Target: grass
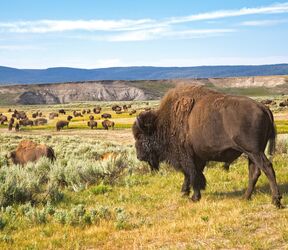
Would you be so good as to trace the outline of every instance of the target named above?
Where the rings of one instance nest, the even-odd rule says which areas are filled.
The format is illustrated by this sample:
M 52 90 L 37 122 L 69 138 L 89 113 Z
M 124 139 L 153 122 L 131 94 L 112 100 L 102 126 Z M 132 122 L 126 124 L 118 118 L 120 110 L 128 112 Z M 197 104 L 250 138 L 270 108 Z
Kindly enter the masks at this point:
M 35 199 L 36 203 L 15 200 L 8 205 L 3 206 L 0 211 L 0 249 L 163 249 L 286 249 L 288 245 L 287 209 L 278 210 L 271 203 L 271 197 L 267 178 L 262 174 L 257 184 L 257 190 L 251 201 L 242 199 L 248 180 L 247 160 L 243 157 L 232 164 L 229 173 L 223 170 L 221 164 L 210 163 L 205 171 L 208 184 L 200 202 L 194 203 L 188 199 L 181 197 L 180 192 L 183 176 L 164 163 L 159 173 L 151 175 L 147 165 L 137 162 L 132 144 L 123 145 L 121 141 L 114 143 L 75 136 L 52 136 L 18 135 L 6 133 L 1 135 L 0 154 L 1 171 L 7 171 L 11 174 L 16 173 L 21 177 L 15 185 L 20 187 L 20 180 L 30 180 L 30 184 L 38 178 L 43 177 L 39 190 L 32 185 L 27 187 L 34 191 L 40 199 Z M 6 167 L 5 154 L 16 147 L 17 143 L 24 138 L 27 138 L 50 145 L 54 148 L 58 160 L 52 164 L 43 159 L 38 163 L 22 168 L 15 166 Z M 277 152 L 273 160 L 278 182 L 283 196 L 283 203 L 287 205 L 288 147 L 286 136 L 279 136 Z M 59 199 L 43 199 L 43 188 L 51 182 L 56 185 L 60 195 Z M 121 164 L 111 163 L 112 158 L 104 162 L 99 161 L 101 154 L 112 151 L 119 153 Z M 92 169 L 98 168 L 100 162 L 105 175 L 93 175 Z M 112 174 L 115 166 L 124 166 L 123 171 Z M 0 187 L 6 183 L 2 176 Z

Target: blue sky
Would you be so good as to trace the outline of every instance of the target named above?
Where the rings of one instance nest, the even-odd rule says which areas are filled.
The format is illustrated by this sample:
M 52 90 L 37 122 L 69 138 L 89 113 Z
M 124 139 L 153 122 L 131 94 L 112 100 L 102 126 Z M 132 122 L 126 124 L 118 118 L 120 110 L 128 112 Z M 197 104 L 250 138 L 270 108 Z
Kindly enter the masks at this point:
M 75 67 L 84 68 L 97 68 L 121 66 L 189 66 L 212 65 L 234 65 L 288 63 L 288 1 L 249 0 L 204 0 L 200 1 L 184 0 L 149 0 L 135 1 L 129 0 L 51 0 L 47 1 L 31 0 L 0 0 L 0 65 L 21 68 Z

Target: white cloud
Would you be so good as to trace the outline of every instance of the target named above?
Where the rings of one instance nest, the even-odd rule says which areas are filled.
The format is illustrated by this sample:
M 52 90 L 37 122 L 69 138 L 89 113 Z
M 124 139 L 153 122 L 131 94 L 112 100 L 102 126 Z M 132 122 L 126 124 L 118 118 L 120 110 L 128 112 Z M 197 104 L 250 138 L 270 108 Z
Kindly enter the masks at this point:
M 132 31 L 152 29 L 167 27 L 177 24 L 184 23 L 207 20 L 213 20 L 230 17 L 265 14 L 288 13 L 288 2 L 284 3 L 266 6 L 253 8 L 244 8 L 236 10 L 222 10 L 211 12 L 202 13 L 180 17 L 172 17 L 158 20 L 148 19 L 128 20 L 130 19 L 110 20 L 46 20 L 26 21 L 4 22 L 0 22 L 0 31 L 4 32 L 23 33 L 45 33 L 54 32 L 77 31 Z
M 247 21 L 240 23 L 240 25 L 245 26 L 271 26 L 280 24 L 285 23 L 287 23 L 288 21 L 287 19 L 281 19 L 277 20 L 255 20 Z
M 0 51 L 15 51 L 32 50 L 43 50 L 43 48 L 40 48 L 35 46 L 25 45 L 0 45 Z
M 158 29 L 150 29 L 138 31 L 127 32 L 116 35 L 112 35 L 108 37 L 103 38 L 113 42 L 134 41 L 138 41 L 153 40 L 162 38 L 169 39 L 185 39 L 198 38 L 212 36 L 217 36 L 221 35 L 225 33 L 230 33 L 236 31 L 233 29 L 192 29 L 176 31 L 175 30 L 160 28 L 156 28 Z

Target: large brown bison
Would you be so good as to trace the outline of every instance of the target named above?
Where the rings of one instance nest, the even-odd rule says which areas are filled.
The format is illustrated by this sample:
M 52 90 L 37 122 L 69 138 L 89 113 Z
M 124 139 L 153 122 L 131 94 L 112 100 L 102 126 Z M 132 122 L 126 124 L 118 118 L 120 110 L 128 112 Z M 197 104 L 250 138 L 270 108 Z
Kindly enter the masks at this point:
M 247 97 L 227 95 L 210 90 L 200 86 L 187 85 L 177 87 L 169 91 L 162 100 L 159 109 L 141 113 L 133 125 L 133 134 L 136 141 L 135 145 L 138 159 L 149 163 L 152 170 L 158 170 L 160 162 L 166 161 L 182 172 L 185 178 L 181 189 L 184 194 L 189 195 L 191 186 L 194 191 L 192 201 L 198 201 L 201 197 L 200 190 L 205 189 L 206 181 L 203 171 L 207 162 L 216 161 L 230 163 L 236 159 L 243 153 L 249 158 L 249 182 L 245 197 L 249 200 L 262 170 L 268 178 L 272 194 L 272 201 L 277 207 L 281 207 L 281 197 L 278 187 L 273 166 L 264 153 L 266 146 L 269 140 L 269 153 L 273 153 L 275 149 L 275 140 L 276 132 L 272 112 L 262 104 Z
M 105 119 L 107 120 L 102 121 L 102 125 L 105 130 L 109 130 L 108 129 L 110 126 L 113 130 L 114 129 L 115 123 L 112 121 Z
M 56 125 L 56 130 L 59 131 L 65 127 L 66 125 L 68 129 L 69 121 L 67 121 L 61 120 L 57 122 Z
M 52 161 L 56 160 L 54 152 L 52 148 L 42 144 L 38 144 L 34 142 L 27 140 L 23 140 L 25 141 L 21 141 L 15 151 L 11 152 L 10 156 L 14 164 L 19 164 L 24 165 L 28 162 L 34 162 L 38 160 L 42 157 L 44 156 L 48 158 Z

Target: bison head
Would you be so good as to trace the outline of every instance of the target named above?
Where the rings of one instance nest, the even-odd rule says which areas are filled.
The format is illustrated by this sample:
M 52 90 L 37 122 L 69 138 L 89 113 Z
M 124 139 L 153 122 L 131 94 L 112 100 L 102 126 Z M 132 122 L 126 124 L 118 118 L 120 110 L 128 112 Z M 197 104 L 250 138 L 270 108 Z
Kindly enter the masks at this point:
M 157 115 L 155 111 L 150 111 L 148 112 L 142 112 L 137 118 L 133 126 L 133 134 L 136 142 L 135 143 L 137 157 L 139 160 L 148 162 L 150 166 L 152 171 L 159 171 L 160 155 L 160 146 L 157 140 L 156 128 L 157 119 Z

